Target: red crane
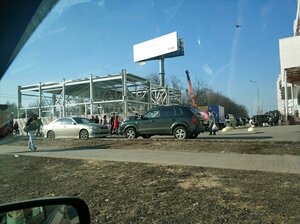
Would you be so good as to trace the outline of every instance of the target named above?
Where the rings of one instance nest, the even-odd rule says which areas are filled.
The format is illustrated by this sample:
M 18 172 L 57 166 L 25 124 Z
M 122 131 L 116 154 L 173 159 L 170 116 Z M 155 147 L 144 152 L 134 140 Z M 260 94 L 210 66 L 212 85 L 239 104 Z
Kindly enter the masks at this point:
M 187 76 L 188 84 L 189 89 L 191 98 L 192 100 L 192 106 L 197 109 L 198 109 L 197 103 L 196 103 L 193 92 L 192 87 L 191 81 L 190 79 L 189 72 L 187 69 L 185 72 Z
M 196 103 L 192 88 L 191 80 L 190 79 L 189 72 L 187 69 L 185 72 L 187 76 L 188 84 L 189 89 L 191 98 L 192 100 L 192 106 L 197 110 L 198 110 L 202 117 L 205 122 L 209 121 L 208 120 L 208 112 L 206 111 L 199 110 L 197 103 Z

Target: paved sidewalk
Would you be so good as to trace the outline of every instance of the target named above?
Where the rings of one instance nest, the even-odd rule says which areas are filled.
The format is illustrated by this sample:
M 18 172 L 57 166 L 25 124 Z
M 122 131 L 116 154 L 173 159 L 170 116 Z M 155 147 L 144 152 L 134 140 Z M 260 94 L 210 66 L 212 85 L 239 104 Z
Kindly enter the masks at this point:
M 284 155 L 257 155 L 226 153 L 204 153 L 182 152 L 175 152 L 155 150 L 132 150 L 110 149 L 80 149 L 76 148 L 76 150 L 51 147 L 40 147 L 37 151 L 33 152 L 27 150 L 23 147 L 17 146 L 10 146 L 0 145 L 0 154 L 11 154 L 20 156 L 24 155 L 29 156 L 54 157 L 62 158 L 83 159 L 89 159 L 105 161 L 114 161 L 129 162 L 177 165 L 198 166 L 229 169 L 250 170 L 284 173 L 300 174 L 300 156 Z

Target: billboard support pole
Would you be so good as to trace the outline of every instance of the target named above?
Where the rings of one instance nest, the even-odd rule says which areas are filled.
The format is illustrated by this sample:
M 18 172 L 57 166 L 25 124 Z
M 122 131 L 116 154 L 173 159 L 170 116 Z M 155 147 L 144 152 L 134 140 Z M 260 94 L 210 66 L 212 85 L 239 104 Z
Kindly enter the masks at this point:
M 159 64 L 160 68 L 159 72 L 160 71 L 159 75 L 160 77 L 160 86 L 164 87 L 165 85 L 165 75 L 164 62 L 164 58 L 162 58 L 158 61 L 160 62 Z
M 123 109 L 124 115 L 124 119 L 127 119 L 128 111 L 128 101 L 127 86 L 127 73 L 126 69 L 124 69 L 122 70 L 122 74 L 123 90 L 123 101 L 124 105 Z

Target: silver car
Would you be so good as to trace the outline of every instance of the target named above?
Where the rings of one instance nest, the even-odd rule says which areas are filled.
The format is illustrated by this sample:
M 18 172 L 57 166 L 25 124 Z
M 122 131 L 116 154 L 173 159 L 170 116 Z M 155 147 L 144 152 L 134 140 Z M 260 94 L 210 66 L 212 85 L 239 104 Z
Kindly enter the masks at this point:
M 110 132 L 107 126 L 91 122 L 89 119 L 81 117 L 63 117 L 53 121 L 47 125 L 43 126 L 43 133 L 46 138 L 83 138 L 83 139 L 99 137 L 104 137 L 108 136 Z

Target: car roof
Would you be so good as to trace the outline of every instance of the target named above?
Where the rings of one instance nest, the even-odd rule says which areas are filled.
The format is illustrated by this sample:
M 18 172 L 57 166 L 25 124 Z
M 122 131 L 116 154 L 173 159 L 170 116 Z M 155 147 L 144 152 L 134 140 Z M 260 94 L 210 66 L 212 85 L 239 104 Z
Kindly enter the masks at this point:
M 170 107 L 181 107 L 190 108 L 190 106 L 184 105 L 179 105 L 175 104 L 177 105 L 166 105 L 158 106 L 152 109 L 158 109 Z

